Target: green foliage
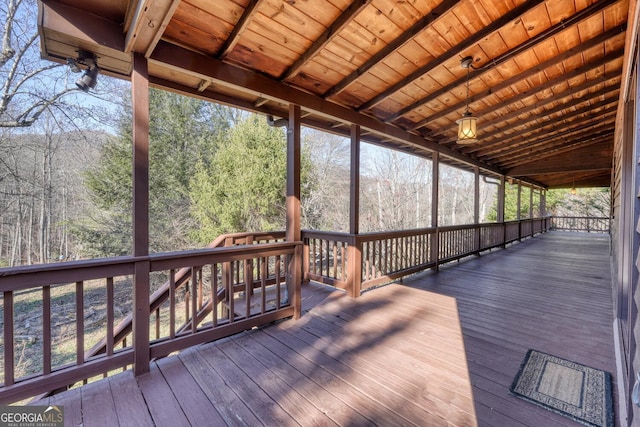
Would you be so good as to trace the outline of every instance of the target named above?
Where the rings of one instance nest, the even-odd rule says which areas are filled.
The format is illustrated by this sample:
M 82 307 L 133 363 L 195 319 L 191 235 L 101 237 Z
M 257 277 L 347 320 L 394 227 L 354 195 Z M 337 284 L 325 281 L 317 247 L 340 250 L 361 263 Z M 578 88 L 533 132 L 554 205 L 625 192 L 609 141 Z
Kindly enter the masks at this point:
M 263 118 L 251 114 L 228 132 L 226 139 L 221 142 L 209 166 L 201 160 L 191 181 L 191 211 L 199 225 L 191 235 L 202 244 L 208 243 L 220 234 L 243 231 L 267 231 L 284 228 L 285 211 L 286 167 L 286 140 L 282 129 L 270 127 Z
M 548 214 L 559 216 L 593 216 L 608 217 L 610 208 L 610 188 L 585 188 L 578 189 L 575 195 L 571 194 L 570 189 L 554 189 L 547 191 L 546 198 L 546 210 Z M 505 192 L 505 219 L 508 221 L 517 219 L 517 185 L 507 185 Z M 529 190 L 523 187 L 521 198 L 521 218 L 528 218 L 529 210 Z M 497 200 L 488 215 L 489 220 L 495 221 L 497 217 Z M 539 197 L 536 192 L 534 195 L 534 216 L 539 216 Z
M 199 162 L 205 164 L 210 163 L 220 132 L 224 132 L 231 124 L 221 115 L 213 116 L 207 103 L 191 98 L 183 97 L 165 91 L 150 90 L 149 154 L 150 160 L 150 190 L 149 206 L 151 251 L 173 250 L 190 246 L 188 235 L 194 223 L 189 214 L 189 184 L 194 167 Z M 132 245 L 131 234 L 132 182 L 132 140 L 131 111 L 125 111 L 122 116 L 118 137 L 104 146 L 99 163 L 86 174 L 86 184 L 91 194 L 96 209 L 87 220 L 75 227 L 74 232 L 86 243 L 85 252 L 93 256 L 116 256 L 130 253 Z

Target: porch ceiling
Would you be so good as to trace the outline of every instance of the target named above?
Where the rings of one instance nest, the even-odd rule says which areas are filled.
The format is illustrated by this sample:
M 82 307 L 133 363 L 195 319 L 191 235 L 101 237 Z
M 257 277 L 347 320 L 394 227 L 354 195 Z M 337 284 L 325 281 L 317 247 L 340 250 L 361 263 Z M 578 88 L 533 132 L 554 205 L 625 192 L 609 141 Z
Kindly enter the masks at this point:
M 438 151 L 459 165 L 474 165 L 552 187 L 610 185 L 615 120 L 623 70 L 629 0 L 243 0 L 122 0 L 107 2 L 96 0 L 41 0 L 40 27 L 43 56 L 59 62 L 78 55 L 79 48 L 98 54 L 98 64 L 104 73 L 129 78 L 133 51 L 147 55 L 152 85 L 277 116 L 285 115 L 289 101 L 302 105 L 304 124 L 348 135 L 351 122 L 362 125 L 364 140 L 423 155 Z M 465 109 L 467 71 L 460 66 L 461 57 L 472 56 L 474 69 L 470 70 L 470 110 L 479 116 L 479 143 L 469 146 L 456 145 L 456 121 Z

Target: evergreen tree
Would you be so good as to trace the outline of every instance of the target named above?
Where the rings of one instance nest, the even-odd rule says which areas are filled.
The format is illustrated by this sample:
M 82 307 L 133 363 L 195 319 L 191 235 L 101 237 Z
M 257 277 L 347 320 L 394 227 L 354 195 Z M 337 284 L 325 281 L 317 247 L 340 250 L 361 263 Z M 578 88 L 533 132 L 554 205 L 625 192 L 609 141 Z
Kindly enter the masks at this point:
M 150 228 L 150 251 L 175 250 L 193 246 L 189 239 L 189 234 L 194 223 L 190 215 L 189 185 L 196 163 L 209 164 L 215 149 L 218 135 L 230 126 L 229 116 L 220 115 L 212 116 L 212 111 L 206 102 L 162 91 L 151 89 L 150 94 L 149 152 L 150 162 L 150 195 L 149 206 Z M 113 256 L 129 254 L 131 250 L 132 164 L 132 142 L 131 111 L 125 111 L 122 116 L 118 137 L 104 146 L 100 160 L 94 169 L 87 173 L 87 185 L 92 195 L 96 209 L 87 220 L 75 228 L 76 233 L 86 242 L 88 256 Z
M 221 141 L 210 165 L 199 162 L 191 183 L 191 208 L 198 225 L 194 230 L 193 237 L 202 244 L 208 244 L 218 236 L 225 233 L 251 231 L 270 231 L 284 229 L 286 214 L 286 139 L 283 129 L 270 127 L 261 116 L 251 114 L 228 131 L 227 138 Z M 308 184 L 310 162 L 307 150 L 302 152 L 301 170 L 302 191 L 306 192 L 312 186 Z

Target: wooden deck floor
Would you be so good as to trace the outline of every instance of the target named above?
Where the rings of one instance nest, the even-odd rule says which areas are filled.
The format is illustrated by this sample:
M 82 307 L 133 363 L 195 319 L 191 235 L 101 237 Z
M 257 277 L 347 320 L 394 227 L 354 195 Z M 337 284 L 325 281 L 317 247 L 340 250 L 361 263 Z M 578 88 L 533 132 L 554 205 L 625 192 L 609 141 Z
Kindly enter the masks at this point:
M 366 292 L 361 298 L 351 299 L 315 284 L 303 289 L 305 313 L 300 321 L 286 321 L 211 344 L 203 345 L 154 363 L 151 373 L 135 378 L 128 372 L 53 397 L 42 403 L 64 405 L 67 425 L 130 426 L 206 426 L 229 425 L 247 426 L 332 425 L 355 426 L 373 425 L 470 426 L 572 426 L 578 424 L 509 395 L 508 388 L 528 348 L 532 348 L 615 373 L 612 330 L 612 309 L 607 236 L 549 233 L 507 248 L 447 266 L 437 273 L 424 273 L 395 284 Z

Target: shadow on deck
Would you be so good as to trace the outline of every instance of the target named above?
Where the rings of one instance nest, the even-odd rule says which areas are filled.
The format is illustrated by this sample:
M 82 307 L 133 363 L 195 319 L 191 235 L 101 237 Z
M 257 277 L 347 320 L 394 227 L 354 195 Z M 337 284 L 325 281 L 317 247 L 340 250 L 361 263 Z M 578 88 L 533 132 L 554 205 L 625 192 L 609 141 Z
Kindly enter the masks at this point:
M 312 284 L 303 287 L 304 316 L 298 321 L 285 321 L 213 343 L 198 346 L 154 363 L 151 372 L 135 379 L 129 371 L 53 397 L 39 404 L 64 405 L 66 425 L 252 426 L 257 425 L 393 425 L 570 426 L 578 424 L 509 395 L 508 389 L 528 348 L 534 348 L 615 374 L 608 236 L 554 232 L 443 268 L 437 273 L 428 272 L 367 292 L 357 299 L 350 299 L 332 289 Z

